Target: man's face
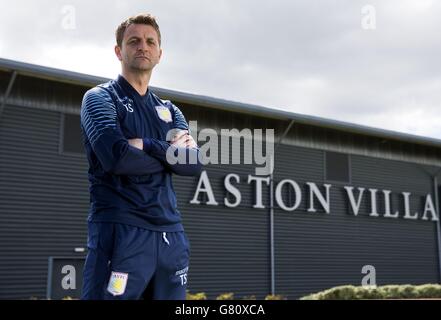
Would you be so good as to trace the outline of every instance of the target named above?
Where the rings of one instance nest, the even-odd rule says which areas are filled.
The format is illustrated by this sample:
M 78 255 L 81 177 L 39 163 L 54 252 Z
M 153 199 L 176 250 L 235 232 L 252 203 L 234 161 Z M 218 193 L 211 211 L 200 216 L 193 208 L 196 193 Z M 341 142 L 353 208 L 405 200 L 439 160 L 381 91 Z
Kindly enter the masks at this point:
M 162 50 L 159 45 L 158 36 L 156 31 L 152 26 L 143 24 L 130 24 L 125 31 L 121 47 L 117 46 L 115 48 L 115 52 L 118 58 L 122 63 L 126 70 L 136 72 L 151 71 L 159 62 L 162 54 Z

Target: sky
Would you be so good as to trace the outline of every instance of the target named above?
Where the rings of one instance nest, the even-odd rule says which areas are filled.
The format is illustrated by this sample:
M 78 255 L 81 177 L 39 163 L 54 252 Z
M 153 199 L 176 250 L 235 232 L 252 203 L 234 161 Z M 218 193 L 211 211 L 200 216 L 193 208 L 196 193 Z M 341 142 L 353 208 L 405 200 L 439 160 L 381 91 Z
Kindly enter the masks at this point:
M 143 12 L 151 13 L 156 17 L 161 29 L 163 54 L 160 64 L 155 68 L 150 84 L 153 86 L 263 106 L 386 129 L 441 139 L 441 18 L 441 1 L 429 0 L 301 0 L 273 0 L 269 1 L 253 0 L 143 0 L 110 1 L 0 0 L 0 57 L 41 65 L 110 78 L 116 77 L 121 69 L 113 50 L 115 29 L 126 17 Z

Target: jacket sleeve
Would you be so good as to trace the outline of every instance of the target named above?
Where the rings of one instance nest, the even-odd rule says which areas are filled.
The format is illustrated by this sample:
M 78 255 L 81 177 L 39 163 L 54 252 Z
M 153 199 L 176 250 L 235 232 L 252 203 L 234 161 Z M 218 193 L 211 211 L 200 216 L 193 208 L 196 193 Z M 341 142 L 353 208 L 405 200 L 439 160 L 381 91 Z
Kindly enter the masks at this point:
M 86 92 L 84 96 L 81 109 L 81 124 L 85 136 L 89 141 L 93 151 L 96 155 L 104 170 L 107 172 L 119 175 L 145 175 L 159 172 L 165 169 L 162 163 L 155 158 L 136 148 L 129 145 L 127 140 L 122 133 L 116 111 L 116 107 L 109 93 L 104 88 L 96 87 Z
M 202 165 L 199 148 L 177 148 L 171 145 L 170 143 L 151 138 L 143 138 L 143 148 L 145 152 L 160 160 L 171 171 L 176 174 L 186 176 L 194 176 L 199 175 L 202 169 Z M 174 116 L 174 128 L 189 130 L 188 124 L 179 108 L 170 102 L 166 101 L 172 108 Z M 167 151 L 169 151 L 169 157 L 174 153 L 174 159 L 180 159 L 176 162 L 174 161 L 170 162 L 167 158 Z

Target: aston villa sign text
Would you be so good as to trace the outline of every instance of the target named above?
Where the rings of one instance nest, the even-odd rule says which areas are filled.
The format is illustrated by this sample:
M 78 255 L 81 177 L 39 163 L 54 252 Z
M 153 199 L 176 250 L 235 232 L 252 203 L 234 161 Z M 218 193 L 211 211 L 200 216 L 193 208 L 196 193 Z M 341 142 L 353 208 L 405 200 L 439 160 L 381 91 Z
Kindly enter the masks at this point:
M 424 206 L 421 206 L 422 213 L 410 211 L 410 204 L 413 198 L 411 192 L 401 192 L 399 195 L 401 203 L 402 212 L 396 210 L 392 210 L 391 201 L 391 191 L 360 187 L 344 186 L 347 201 L 348 201 L 353 215 L 358 216 L 363 198 L 367 198 L 370 204 L 370 212 L 367 214 L 372 217 L 401 218 L 414 220 L 418 219 L 434 221 L 438 221 L 437 215 L 431 194 L 425 195 Z M 294 211 L 299 208 L 302 201 L 302 191 L 300 185 L 295 181 L 291 179 L 283 179 L 274 186 L 274 193 L 275 201 L 282 210 L 289 211 Z M 308 197 L 307 202 L 307 212 L 317 212 L 319 208 L 327 214 L 331 214 L 332 210 L 332 200 L 330 197 L 331 184 L 323 184 L 320 189 L 315 182 L 306 182 L 305 186 L 307 190 Z M 213 192 L 209 178 L 206 171 L 202 171 L 191 204 L 202 204 L 198 197 L 202 194 L 206 194 L 207 198 L 206 205 L 212 205 L 217 206 L 219 204 Z M 236 185 L 241 183 L 239 174 L 230 173 L 224 179 L 224 186 L 226 190 L 236 200 L 230 201 L 226 196 L 223 200 L 223 204 L 227 207 L 236 207 L 240 205 L 242 196 L 240 191 Z M 262 199 L 263 185 L 269 185 L 271 179 L 267 176 L 256 176 L 248 175 L 247 180 L 247 184 L 255 182 L 255 202 L 252 207 L 265 209 Z M 282 188 L 291 188 L 294 193 L 294 203 L 290 204 L 285 203 L 282 196 Z M 382 204 L 380 209 L 378 204 L 380 199 Z

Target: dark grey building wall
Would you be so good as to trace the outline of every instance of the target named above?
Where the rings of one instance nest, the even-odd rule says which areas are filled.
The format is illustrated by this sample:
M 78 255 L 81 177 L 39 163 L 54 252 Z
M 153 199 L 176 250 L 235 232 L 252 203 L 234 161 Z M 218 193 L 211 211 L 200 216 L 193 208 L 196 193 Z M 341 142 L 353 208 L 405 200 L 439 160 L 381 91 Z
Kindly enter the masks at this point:
M 32 296 L 41 298 L 46 296 L 46 283 L 49 256 L 66 256 L 79 255 L 73 252 L 75 247 L 85 247 L 87 230 L 85 222 L 88 206 L 87 164 L 84 156 L 59 154 L 60 113 L 7 105 L 0 119 L 0 298 L 28 298 Z
M 251 206 L 254 202 L 254 194 L 252 186 L 247 184 L 247 175 L 253 173 L 250 167 L 233 165 L 228 166 L 210 165 L 206 169 L 218 206 L 206 205 L 207 197 L 200 196 L 201 205 L 190 204 L 189 201 L 193 198 L 198 179 L 176 177 L 174 181 L 184 222 L 184 226 L 191 242 L 191 260 L 189 274 L 190 292 L 205 292 L 210 299 L 214 298 L 221 293 L 233 292 L 237 298 L 253 295 L 262 298 L 267 294 L 270 286 L 270 275 L 268 213 L 264 210 L 253 210 Z M 235 208 L 228 208 L 223 204 L 226 193 L 223 183 L 225 175 L 235 172 L 241 176 L 241 184 L 239 188 L 242 194 L 242 202 L 240 206 Z M 267 193 L 263 199 L 266 203 Z
M 48 256 L 85 256 L 74 252 L 75 247 L 86 247 L 87 226 L 86 221 L 89 204 L 87 173 L 88 165 L 84 154 L 60 153 L 60 140 L 63 130 L 62 114 L 54 111 L 7 105 L 0 119 L 0 268 L 0 299 L 45 297 L 48 265 Z M 267 225 L 267 215 L 263 212 L 257 213 L 223 209 L 223 196 L 219 200 L 219 210 L 208 210 L 203 206 L 193 206 L 189 204 L 197 183 L 197 178 L 175 177 L 175 188 L 185 227 L 190 239 L 192 248 L 189 287 L 190 292 L 206 292 L 212 299 L 219 293 L 232 291 L 240 295 L 259 294 L 263 295 L 267 292 L 269 277 Z M 225 173 L 225 168 L 211 167 L 210 176 L 222 178 L 212 185 L 218 197 L 223 191 L 221 181 Z M 236 172 L 245 174 L 251 170 L 245 166 L 236 166 Z M 243 193 L 244 204 L 251 203 L 251 199 Z
M 424 204 L 422 197 L 428 193 L 433 194 L 431 178 L 425 170 L 434 169 L 409 163 L 371 158 L 362 156 L 351 156 L 352 181 L 348 183 L 328 182 L 324 180 L 324 151 L 283 145 L 277 153 L 275 176 L 276 181 L 287 178 L 295 180 L 303 189 L 302 202 L 298 211 L 288 212 L 275 209 L 275 246 L 276 292 L 294 298 L 335 286 L 349 284 L 360 285 L 364 274 L 361 273 L 363 265 L 373 265 L 376 269 L 377 285 L 435 283 L 439 282 L 435 222 L 418 220 L 414 221 L 402 219 L 403 209 L 398 194 L 405 191 L 412 193 L 411 204 L 411 213 L 418 211 L 422 215 Z M 400 218 L 394 219 L 381 217 L 384 212 L 380 194 L 378 194 L 378 210 L 380 217 L 369 217 L 370 201 L 366 193 L 362 201 L 359 216 L 354 216 L 350 210 L 346 192 L 342 189 L 345 185 L 365 188 L 386 189 L 392 191 L 392 211 L 401 210 Z M 313 213 L 306 212 L 309 203 L 306 182 L 316 182 L 319 186 L 325 183 L 331 183 L 331 213 L 327 215 L 324 211 Z
M 86 246 L 86 218 L 88 207 L 87 163 L 84 155 L 64 154 L 58 150 L 62 116 L 59 112 L 7 105 L 0 120 L 0 298 L 15 298 L 44 297 L 46 292 L 47 260 L 49 256 L 74 255 L 73 248 Z M 369 204 L 365 198 L 360 215 L 355 217 L 349 213 L 345 196 L 338 184 L 333 182 L 331 214 L 318 213 L 314 214 L 306 213 L 307 193 L 304 187 L 301 209 L 295 212 L 275 211 L 276 292 L 294 298 L 339 284 L 360 284 L 362 266 L 368 264 L 376 266 L 378 284 L 438 282 L 435 226 L 433 222 L 366 217 Z M 247 184 L 247 174 L 254 174 L 254 168 L 240 165 L 211 165 L 206 168 L 219 206 L 197 205 L 189 203 L 196 188 L 197 178 L 174 177 L 180 208 L 191 243 L 191 261 L 189 275 L 189 291 L 194 292 L 206 292 L 210 299 L 223 292 L 234 292 L 238 298 L 253 294 L 262 299 L 270 291 L 270 270 L 268 188 L 263 188 L 265 209 L 253 209 L 255 186 Z M 431 192 L 431 180 L 421 165 L 359 156 L 351 156 L 352 178 L 350 185 L 390 189 L 394 192 L 409 191 L 415 196 Z M 324 162 L 322 150 L 281 145 L 277 155 L 275 177 L 277 181 L 288 177 L 303 185 L 307 180 L 319 184 L 324 182 Z M 222 180 L 229 173 L 238 173 L 241 179 L 242 204 L 236 208 L 226 208 L 222 202 L 226 194 Z M 421 201 L 413 201 L 411 210 L 421 210 Z M 397 199 L 393 198 L 393 207 L 399 206 Z

